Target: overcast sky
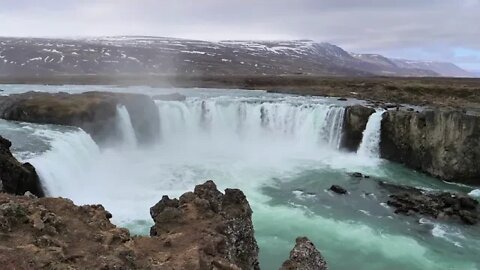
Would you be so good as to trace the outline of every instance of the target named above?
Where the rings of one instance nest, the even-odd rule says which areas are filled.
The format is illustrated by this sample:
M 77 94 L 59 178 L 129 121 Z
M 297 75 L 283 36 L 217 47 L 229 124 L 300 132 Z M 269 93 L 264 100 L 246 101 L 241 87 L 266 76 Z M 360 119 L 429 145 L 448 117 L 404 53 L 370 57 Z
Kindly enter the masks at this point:
M 366 53 L 380 53 L 387 56 L 427 60 L 438 60 L 454 62 L 467 69 L 480 71 L 480 0 L 168 0 L 0 0 L 0 36 L 52 36 L 147 35 L 177 37 L 212 40 L 231 39 L 307 39 L 330 42 L 350 51 Z

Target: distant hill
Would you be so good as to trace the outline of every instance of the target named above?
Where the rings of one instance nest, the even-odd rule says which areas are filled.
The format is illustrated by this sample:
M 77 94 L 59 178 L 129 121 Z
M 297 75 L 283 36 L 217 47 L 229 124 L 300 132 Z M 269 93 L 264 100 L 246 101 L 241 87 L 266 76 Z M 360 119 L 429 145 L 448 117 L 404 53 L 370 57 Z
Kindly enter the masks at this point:
M 328 43 L 318 43 L 308 40 L 278 41 L 228 41 L 214 42 L 160 37 L 123 36 L 75 39 L 25 38 L 0 38 L 0 76 L 18 76 L 75 75 L 120 75 L 124 74 L 161 75 L 288 75 L 294 74 L 328 76 L 366 76 L 377 75 L 400 76 L 451 76 L 464 75 L 459 69 L 426 65 L 412 64 L 405 60 L 392 60 L 379 55 L 351 54 L 339 47 Z
M 434 71 L 442 76 L 449 77 L 475 77 L 474 74 L 463 69 L 452 63 L 445 62 L 423 61 L 416 61 L 400 59 L 396 59 L 392 60 L 400 67 L 405 68 L 414 68 L 430 70 Z

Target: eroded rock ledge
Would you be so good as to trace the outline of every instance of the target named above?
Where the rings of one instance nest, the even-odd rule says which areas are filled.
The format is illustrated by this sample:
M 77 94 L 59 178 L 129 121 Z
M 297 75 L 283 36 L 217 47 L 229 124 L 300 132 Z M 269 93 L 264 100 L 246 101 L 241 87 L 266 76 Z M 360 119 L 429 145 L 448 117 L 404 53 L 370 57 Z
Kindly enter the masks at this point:
M 155 223 L 151 230 L 151 237 L 136 237 L 129 234 L 128 230 L 116 227 L 108 220 L 113 216 L 100 205 L 76 206 L 69 199 L 55 198 L 37 198 L 30 196 L 15 196 L 0 192 L 0 264 L 7 269 L 157 269 L 168 270 L 172 269 L 205 270 L 221 269 L 225 270 L 258 269 L 258 248 L 255 240 L 251 217 L 252 211 L 243 193 L 236 189 L 227 189 L 224 194 L 218 191 L 214 183 L 209 181 L 202 185 L 198 185 L 193 192 L 184 193 L 178 200 L 165 197 L 150 210 Z M 299 238 L 289 260 L 281 269 L 313 269 L 324 270 L 327 265 L 312 243 L 307 238 Z
M 348 106 L 345 110 L 344 120 L 343 125 L 343 132 L 341 145 L 343 149 L 348 150 L 346 151 L 356 152 L 361 143 L 363 137 L 363 133 L 365 129 L 369 119 L 369 117 L 376 111 L 372 108 L 367 107 L 360 105 L 355 105 L 353 106 Z
M 39 197 L 45 196 L 39 178 L 34 167 L 29 163 L 25 163 L 23 164 L 16 159 L 12 154 L 10 150 L 12 143 L 8 140 L 0 136 L 0 192 L 5 192 L 18 195 L 22 195 L 27 192 L 29 192 Z
M 460 193 L 427 191 L 412 187 L 393 184 L 380 181 L 379 186 L 391 192 L 386 203 L 393 208 L 395 213 L 420 218 L 424 217 L 442 220 L 447 220 L 466 224 L 467 225 L 473 225 L 477 224 L 480 216 L 480 211 L 479 202 L 465 194 Z
M 138 94 L 113 93 L 105 92 L 88 92 L 79 94 L 32 92 L 0 97 L 0 117 L 7 120 L 19 121 L 43 124 L 51 124 L 77 126 L 89 133 L 97 142 L 102 143 L 112 136 L 116 136 L 117 105 L 124 105 L 130 114 L 132 124 L 138 139 L 143 143 L 147 143 L 155 140 L 159 133 L 159 118 L 158 109 L 152 99 L 146 95 Z

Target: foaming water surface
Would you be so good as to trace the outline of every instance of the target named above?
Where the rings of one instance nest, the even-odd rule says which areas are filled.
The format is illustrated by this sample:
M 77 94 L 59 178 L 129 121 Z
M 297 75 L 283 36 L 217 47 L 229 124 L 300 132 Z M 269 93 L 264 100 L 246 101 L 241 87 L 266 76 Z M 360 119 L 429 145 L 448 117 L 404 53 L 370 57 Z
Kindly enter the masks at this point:
M 250 91 L 187 89 L 122 88 L 90 86 L 60 87 L 48 86 L 2 86 L 7 94 L 29 90 L 81 92 L 91 90 L 102 90 L 156 94 L 161 91 L 179 92 L 187 96 L 186 101 L 156 101 L 159 110 L 161 130 L 158 143 L 142 147 L 137 140 L 126 107 L 118 106 L 118 130 L 123 141 L 107 148 L 98 147 L 88 134 L 78 128 L 37 125 L 0 121 L 1 135 L 13 140 L 15 153 L 21 159 L 30 161 L 37 169 L 49 195 L 67 197 L 79 204 L 102 203 L 113 215 L 113 223 L 130 228 L 134 233 L 147 234 L 151 225 L 149 210 L 163 195 L 178 196 L 208 179 L 213 179 L 220 188 L 240 188 L 245 192 L 254 211 L 254 224 L 259 245 L 262 269 L 277 269 L 292 247 L 295 237 L 305 235 L 312 239 L 325 256 L 331 269 L 478 269 L 480 262 L 476 255 L 480 250 L 480 233 L 473 227 L 396 216 L 384 203 L 389 193 L 377 184 L 377 180 L 415 186 L 427 189 L 468 191 L 472 189 L 438 181 L 378 158 L 379 130 L 382 110 L 371 116 L 358 154 L 342 152 L 339 148 L 345 103 L 332 99 L 269 94 L 262 91 Z M 339 196 L 327 191 L 332 184 L 340 184 L 349 190 L 348 196 Z M 350 172 L 362 172 L 373 177 L 361 180 L 349 176 Z

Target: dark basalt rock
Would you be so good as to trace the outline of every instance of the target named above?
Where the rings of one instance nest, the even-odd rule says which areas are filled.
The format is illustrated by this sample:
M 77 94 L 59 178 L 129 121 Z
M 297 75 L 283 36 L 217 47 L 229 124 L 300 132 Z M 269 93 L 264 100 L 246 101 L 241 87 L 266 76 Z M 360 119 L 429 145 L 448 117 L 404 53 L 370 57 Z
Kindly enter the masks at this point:
M 11 145 L 10 141 L 0 136 L 0 178 L 1 184 L 0 191 L 12 194 L 21 195 L 25 194 L 27 191 L 38 197 L 43 197 L 44 194 L 39 177 L 36 172 L 34 167 L 29 163 L 20 163 L 12 154 L 10 150 Z
M 391 207 L 395 208 L 395 213 L 397 214 L 426 216 L 437 219 L 451 219 L 459 221 L 469 225 L 477 224 L 479 215 L 478 201 L 465 195 L 446 192 L 440 193 L 432 193 L 422 192 L 413 188 L 409 188 L 391 195 L 387 203 Z
M 306 237 L 300 237 L 296 239 L 296 245 L 290 253 L 290 258 L 284 262 L 280 270 L 327 270 L 327 264 L 324 259 L 320 252 L 316 249 L 315 245 Z
M 164 196 L 161 201 L 151 208 L 150 213 L 156 224 L 151 228 L 151 236 L 160 237 L 165 237 L 169 235 L 175 235 L 174 246 L 196 243 L 198 250 L 191 254 L 184 254 L 189 262 L 197 262 L 198 266 L 190 266 L 190 269 L 259 269 L 258 260 L 258 247 L 256 242 L 251 218 L 252 211 L 244 194 L 238 189 L 226 189 L 224 194 L 217 190 L 216 186 L 211 180 L 204 184 L 196 186 L 194 192 L 185 193 L 179 200 Z
M 338 185 L 332 185 L 329 190 L 330 190 L 338 194 L 347 194 L 347 190 L 344 188 Z
M 362 174 L 358 172 L 355 172 L 351 174 L 352 177 L 359 178 L 363 178 L 363 174 Z
M 343 132 L 341 146 L 344 149 L 348 151 L 355 152 L 357 151 L 359 147 L 363 137 L 363 133 L 366 127 L 369 117 L 376 111 L 372 108 L 367 107 L 360 105 L 346 107 L 343 126 Z
M 381 127 L 381 138 L 380 147 L 381 157 L 396 162 L 402 163 L 413 169 L 421 171 L 444 180 L 475 185 L 480 185 L 480 167 L 477 162 L 480 158 L 480 117 L 455 110 L 436 110 L 417 112 L 400 110 L 398 111 L 389 111 L 384 114 Z
M 124 105 L 128 111 L 130 116 L 133 128 L 140 143 L 146 143 L 155 141 L 159 133 L 160 126 L 158 109 L 153 100 L 149 96 L 138 94 L 110 93 L 106 92 L 88 92 L 80 94 L 28 92 L 26 93 L 0 97 L 0 117 L 4 119 L 9 120 L 46 124 L 51 124 L 75 126 L 79 127 L 89 133 L 96 142 L 103 143 L 113 136 L 117 136 L 116 132 L 117 118 L 117 106 Z

